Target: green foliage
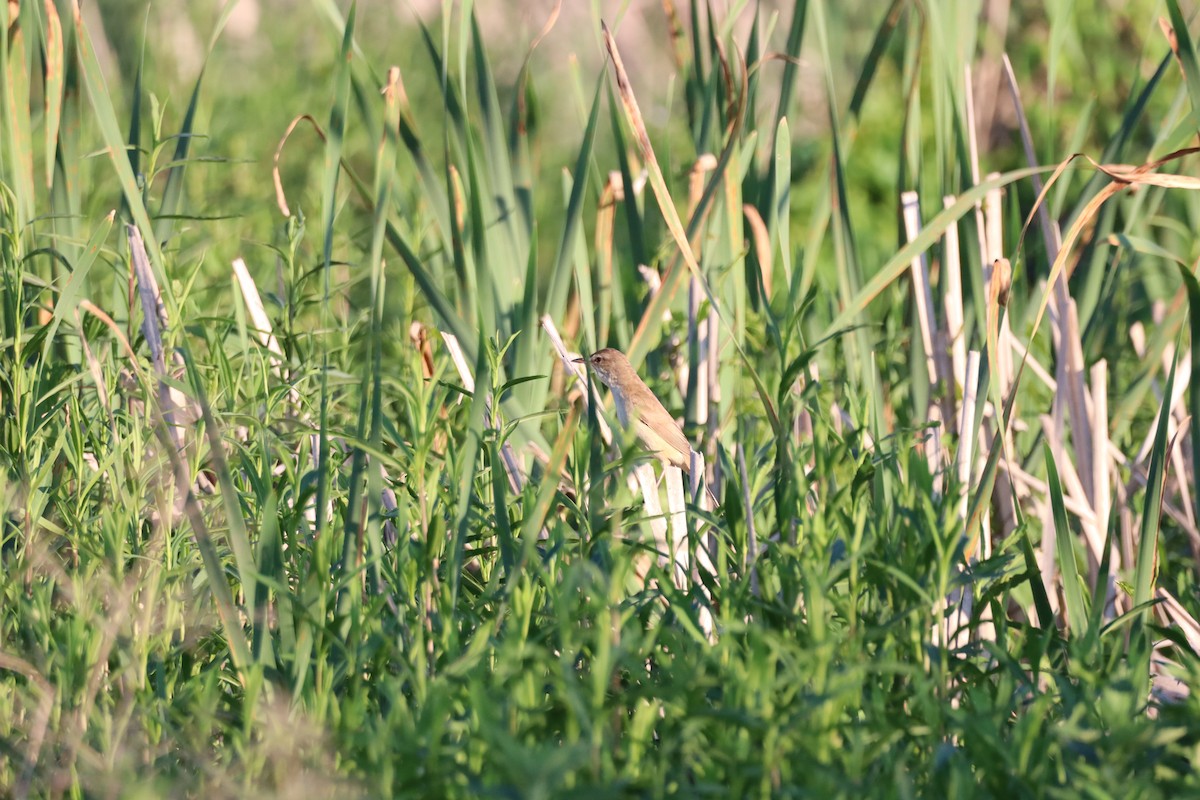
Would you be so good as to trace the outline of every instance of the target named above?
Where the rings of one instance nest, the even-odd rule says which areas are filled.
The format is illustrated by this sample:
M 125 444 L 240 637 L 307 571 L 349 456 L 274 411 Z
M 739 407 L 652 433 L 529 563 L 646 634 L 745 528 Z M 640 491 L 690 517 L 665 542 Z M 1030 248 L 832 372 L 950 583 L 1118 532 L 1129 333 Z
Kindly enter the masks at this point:
M 993 30 L 955 3 L 892 4 L 878 20 L 829 3 L 686 5 L 669 67 L 644 59 L 619 86 L 609 62 L 579 69 L 575 110 L 559 51 L 508 52 L 475 4 L 447 2 L 436 22 L 397 32 L 369 10 L 319 1 L 263 23 L 253 49 L 298 55 L 260 70 L 226 42 L 235 12 L 171 8 L 205 33 L 199 73 L 183 85 L 169 76 L 172 53 L 149 33 L 158 22 L 122 4 L 106 43 L 62 1 L 0 6 L 0 483 L 0 794 L 16 796 L 432 796 L 1176 797 L 1200 793 L 1195 530 L 1200 427 L 1181 437 L 1179 407 L 1200 411 L 1200 357 L 1175 374 L 1200 328 L 1193 156 L 1162 165 L 1185 177 L 1104 195 L 1110 179 L 1084 166 L 1066 170 L 1046 195 L 1064 231 L 1082 367 L 1104 358 L 1114 387 L 1100 440 L 1128 454 L 1097 472 L 1120 486 L 1109 515 L 1078 512 L 1086 426 L 1073 407 L 1054 436 L 1042 424 L 1073 378 L 1043 315 L 1055 240 L 1022 230 L 1037 195 L 1030 184 L 1075 150 L 1146 164 L 1195 135 L 1196 55 L 1178 3 L 1168 2 L 1182 70 L 1168 71 L 1162 41 L 1105 26 L 1070 2 L 1012 12 L 1028 35 L 1011 52 L 1043 166 L 997 144 L 973 163 L 964 66 L 998 63 Z M 686 513 L 690 539 L 713 563 L 682 580 L 654 548 L 655 523 L 626 479 L 643 454 L 601 440 L 602 407 L 580 408 L 543 316 L 577 349 L 624 347 L 707 456 L 724 505 Z M 964 342 L 984 364 L 968 436 L 947 416 L 934 445 L 930 405 L 960 412 L 967 399 L 928 373 L 908 274 L 924 257 L 941 314 L 953 259 L 946 234 L 960 237 Z M 1017 270 L 1006 310 L 988 292 L 978 203 L 1001 188 L 1005 248 Z M 1053 391 L 1020 371 L 1007 397 L 996 373 L 996 324 L 1003 314 L 1020 344 L 1059 381 Z M 923 229 L 909 242 L 897 232 L 900 191 L 920 190 Z M 701 320 L 717 345 L 716 374 L 702 387 Z M 972 547 L 983 524 L 1009 532 L 979 558 Z M 978 448 L 964 483 L 945 455 Z M 230 280 L 229 261 L 243 255 L 257 287 Z M 280 201 L 263 188 L 276 147 Z M 607 19 L 621 48 L 634 19 Z M 602 42 L 595 36 L 557 29 L 580 48 Z M 630 96 L 670 116 L 633 114 Z M 653 294 L 638 267 L 662 277 Z M 290 119 L 310 117 L 282 144 Z

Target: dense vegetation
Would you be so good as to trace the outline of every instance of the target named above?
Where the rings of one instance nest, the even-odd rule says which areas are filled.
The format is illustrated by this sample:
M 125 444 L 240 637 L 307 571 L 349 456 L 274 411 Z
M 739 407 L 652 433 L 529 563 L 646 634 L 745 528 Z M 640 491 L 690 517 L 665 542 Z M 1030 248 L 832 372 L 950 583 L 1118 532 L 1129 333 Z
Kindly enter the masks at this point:
M 421 24 L 376 5 L 249 3 L 263 18 L 233 38 L 226 10 L 104 3 L 103 26 L 67 0 L 0 4 L 0 370 L 0 792 L 6 796 L 464 796 L 1167 797 L 1200 795 L 1200 632 L 1199 429 L 1200 243 L 1194 146 L 1200 127 L 1200 69 L 1183 8 L 1059 1 L 1005 12 L 1005 3 L 648 3 L 641 17 L 604 3 L 540 33 L 487 25 L 488 3 L 451 3 Z M 703 454 L 720 506 L 693 499 L 614 426 L 610 401 L 564 358 L 606 346 L 625 350 Z M 207 46 L 186 83 L 173 76 L 184 48 L 154 32 L 168 15 Z

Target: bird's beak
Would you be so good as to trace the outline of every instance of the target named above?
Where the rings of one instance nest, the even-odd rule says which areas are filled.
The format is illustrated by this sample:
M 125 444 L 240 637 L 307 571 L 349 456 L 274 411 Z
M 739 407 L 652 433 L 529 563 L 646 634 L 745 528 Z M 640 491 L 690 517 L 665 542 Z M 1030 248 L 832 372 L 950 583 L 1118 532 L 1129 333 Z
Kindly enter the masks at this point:
M 586 358 L 582 357 L 571 360 L 573 364 L 574 363 L 581 364 L 586 364 Z

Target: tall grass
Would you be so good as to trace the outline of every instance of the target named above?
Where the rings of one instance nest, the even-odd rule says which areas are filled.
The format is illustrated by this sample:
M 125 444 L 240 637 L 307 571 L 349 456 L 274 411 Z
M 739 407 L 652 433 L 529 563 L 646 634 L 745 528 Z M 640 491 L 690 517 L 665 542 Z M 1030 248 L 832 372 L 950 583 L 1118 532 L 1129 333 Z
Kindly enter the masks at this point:
M 119 88 L 76 4 L 64 1 L 0 7 L 0 323 L 0 499 L 0 788 L 14 796 L 343 796 L 1186 796 L 1197 791 L 1197 475 L 1200 288 L 1195 274 L 1197 61 L 1184 10 L 1168 1 L 1163 26 L 1120 36 L 1069 3 L 1047 7 L 1047 33 L 1002 47 L 1004 22 L 945 1 L 877 9 L 871 28 L 824 2 L 662 5 L 672 80 L 628 57 L 636 20 L 594 7 L 590 30 L 544 28 L 505 83 L 488 30 L 468 2 L 402 34 L 421 69 L 395 70 L 378 46 L 381 11 L 320 1 L 290 13 L 306 30 L 324 25 L 328 87 L 318 108 L 288 78 L 255 102 L 287 111 L 276 130 L 210 111 L 235 93 L 220 39 L 234 7 L 216 16 L 204 69 L 175 108 L 149 57 Z M 665 513 L 652 467 L 568 356 L 619 345 L 686 426 L 721 502 L 715 509 L 668 474 Z M 597 50 L 597 67 L 570 75 L 544 47 L 554 36 Z M 1124 92 L 1080 100 L 1069 89 L 1132 74 Z M 244 190 L 232 152 L 259 152 L 254 192 Z M 1010 22 L 1039 27 L 1036 12 L 1020 8 Z M 276 202 L 263 191 L 274 152 Z

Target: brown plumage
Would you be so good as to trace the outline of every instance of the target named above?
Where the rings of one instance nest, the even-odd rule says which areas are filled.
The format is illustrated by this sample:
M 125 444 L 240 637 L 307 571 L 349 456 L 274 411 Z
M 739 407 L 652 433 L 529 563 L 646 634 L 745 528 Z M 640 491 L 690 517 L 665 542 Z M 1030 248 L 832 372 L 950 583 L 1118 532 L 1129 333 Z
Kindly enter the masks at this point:
M 636 372 L 626 357 L 618 350 L 605 348 L 578 362 L 588 363 L 594 373 L 612 392 L 618 418 L 623 427 L 635 426 L 635 432 L 645 448 L 665 461 L 687 472 L 690 467 L 690 445 L 678 424 Z

